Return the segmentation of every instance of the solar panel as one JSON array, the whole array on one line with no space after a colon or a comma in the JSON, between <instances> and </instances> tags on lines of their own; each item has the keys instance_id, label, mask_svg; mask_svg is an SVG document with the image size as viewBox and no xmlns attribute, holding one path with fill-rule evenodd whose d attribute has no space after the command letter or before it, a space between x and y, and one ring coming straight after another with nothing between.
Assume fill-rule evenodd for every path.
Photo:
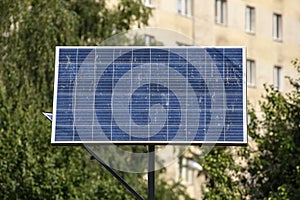
<instances>
[{"instance_id":1,"label":"solar panel","mask_svg":"<svg viewBox=\"0 0 300 200\"><path fill-rule=\"evenodd\" d=\"M245 47L56 47L56 58L52 131L52 144L99 143L138 144L153 143L159 144L180 143L197 144L206 143L229 144L242 144L247 143L246 118L246 86Z\"/></svg>"}]
</instances>

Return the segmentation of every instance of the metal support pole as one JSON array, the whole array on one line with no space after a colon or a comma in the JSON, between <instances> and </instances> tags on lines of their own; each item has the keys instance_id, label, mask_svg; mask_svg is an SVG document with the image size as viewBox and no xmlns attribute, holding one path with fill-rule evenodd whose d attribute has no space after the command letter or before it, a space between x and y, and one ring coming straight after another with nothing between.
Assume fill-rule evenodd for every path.
<instances>
[{"instance_id":1,"label":"metal support pole","mask_svg":"<svg viewBox=\"0 0 300 200\"><path fill-rule=\"evenodd\" d=\"M136 199L140 200L144 200L128 183L115 171L109 166L96 154L91 150L88 146L84 145L85 149L107 170L127 189L130 193L134 195Z\"/></svg>"},{"instance_id":2,"label":"metal support pole","mask_svg":"<svg viewBox=\"0 0 300 200\"><path fill-rule=\"evenodd\" d=\"M148 200L154 200L155 198L155 145L152 145L152 144L148 146L149 157L148 164Z\"/></svg>"}]
</instances>

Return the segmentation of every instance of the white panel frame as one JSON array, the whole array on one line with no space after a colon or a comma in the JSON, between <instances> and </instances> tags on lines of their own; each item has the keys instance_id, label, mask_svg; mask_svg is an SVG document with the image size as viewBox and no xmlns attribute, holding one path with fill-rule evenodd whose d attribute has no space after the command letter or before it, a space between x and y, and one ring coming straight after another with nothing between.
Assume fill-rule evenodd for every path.
<instances>
[{"instance_id":1,"label":"white panel frame","mask_svg":"<svg viewBox=\"0 0 300 200\"><path fill-rule=\"evenodd\" d=\"M243 141L109 141L111 140L103 141L56 141L55 138L56 118L57 100L58 81L59 59L59 49L75 49L73 48L81 49L86 49L101 48L98 46L85 46L87 47L79 46L56 46L55 65L55 76L54 85L53 108L52 133L51 136L51 143L55 145L70 145L93 144L122 144L129 145L127 144L136 145L154 144L161 145L171 144L178 145L182 144L187 145L187 144L196 145L202 144L211 145L220 145L224 146L231 145L236 146L247 145L248 142L247 125L247 76L246 71L247 73L246 47L244 46L188 46L190 47L182 46L171 46L173 47L165 46L132 46L128 47L133 49L144 48L160 48L164 49L171 48L177 49L184 48L182 49L191 48L224 48L222 49L231 48L239 48L242 50L243 64L243 75L242 79L243 87ZM104 48L120 48L125 49L123 48L127 48L123 46L114 46L112 47L104 46Z\"/></svg>"}]
</instances>

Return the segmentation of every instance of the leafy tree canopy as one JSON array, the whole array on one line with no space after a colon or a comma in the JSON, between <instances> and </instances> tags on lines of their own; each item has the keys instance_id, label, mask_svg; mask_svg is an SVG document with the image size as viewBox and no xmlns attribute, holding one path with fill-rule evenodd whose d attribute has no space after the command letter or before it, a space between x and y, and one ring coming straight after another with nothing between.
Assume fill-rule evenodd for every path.
<instances>
[{"instance_id":1,"label":"leafy tree canopy","mask_svg":"<svg viewBox=\"0 0 300 200\"><path fill-rule=\"evenodd\" d=\"M141 0L119 0L115 6L107 6L108 1L100 0L43 0L39 1L33 0L1 0L0 5L0 132L0 199L121 199L133 199L133 197L95 161L90 161L87 152L83 151L81 147L51 147L50 142L50 124L42 115L42 111L52 111L52 106L54 63L54 56L55 46L74 45L97 45L114 33L128 30L133 24L141 26L146 25L152 10L143 6ZM146 184L142 180L141 175L123 174L143 196L146 192ZM158 185L161 190L166 192L170 189L162 181ZM184 191L179 188L179 192Z\"/></svg>"},{"instance_id":2,"label":"leafy tree canopy","mask_svg":"<svg viewBox=\"0 0 300 200\"><path fill-rule=\"evenodd\" d=\"M292 87L292 91L284 94L275 90L273 86L265 86L266 94L263 101L259 102L263 116L257 117L254 109L249 109L248 113L251 119L248 129L248 133L250 137L249 145L245 147L215 147L208 155L203 158L199 158L199 154L194 156L203 166L206 175L208 179L206 186L205 199L244 199L248 198L253 199L300 199L300 161L299 157L300 153L300 78L294 79L287 77ZM300 61L297 59L291 63L295 66L298 73L300 73Z\"/></svg>"},{"instance_id":3,"label":"leafy tree canopy","mask_svg":"<svg viewBox=\"0 0 300 200\"><path fill-rule=\"evenodd\" d=\"M273 89L273 86L266 87L267 94L264 101L261 104L261 109L263 113L262 119L255 119L258 125L252 137L257 143L259 151L256 155L254 159L249 161L249 171L251 175L250 184L251 194L254 198L261 199L300 199L300 162L299 158L300 152L300 78L294 79L287 77L293 89L290 93L283 94ZM293 63L300 74L300 62L296 59Z\"/></svg>"}]
</instances>

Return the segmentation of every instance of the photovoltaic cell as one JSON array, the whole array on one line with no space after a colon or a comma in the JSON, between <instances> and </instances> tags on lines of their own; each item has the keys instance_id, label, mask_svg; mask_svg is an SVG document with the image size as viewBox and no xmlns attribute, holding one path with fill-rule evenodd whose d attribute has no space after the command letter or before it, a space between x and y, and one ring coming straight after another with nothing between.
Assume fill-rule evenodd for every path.
<instances>
[{"instance_id":1,"label":"photovoltaic cell","mask_svg":"<svg viewBox=\"0 0 300 200\"><path fill-rule=\"evenodd\" d=\"M52 128L52 143L56 144L97 143L110 143L139 144L150 143L165 144L174 143L197 144L206 143L229 144L247 144L246 117L246 84L245 47L239 47L57 47L56 52L55 86Z\"/></svg>"}]
</instances>

